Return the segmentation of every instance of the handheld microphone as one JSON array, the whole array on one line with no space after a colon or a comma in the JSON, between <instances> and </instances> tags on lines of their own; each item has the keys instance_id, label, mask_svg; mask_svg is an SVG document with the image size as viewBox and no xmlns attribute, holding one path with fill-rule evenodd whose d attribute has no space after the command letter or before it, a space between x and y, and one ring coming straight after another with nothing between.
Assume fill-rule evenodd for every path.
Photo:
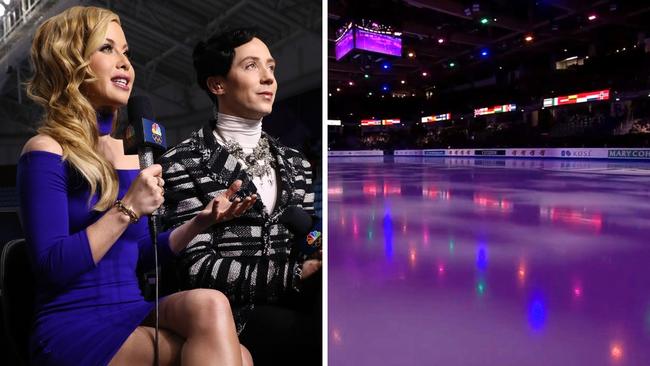
<instances>
[{"instance_id":1,"label":"handheld microphone","mask_svg":"<svg viewBox=\"0 0 650 366\"><path fill-rule=\"evenodd\" d=\"M152 107L149 98L145 96L135 96L130 98L127 106L128 114L128 125L125 131L124 142L124 150L125 154L138 154L140 162L140 168L143 169L153 164L154 160L154 155L165 151L167 148L165 132L165 128L154 120Z\"/></svg>"},{"instance_id":2,"label":"handheld microphone","mask_svg":"<svg viewBox=\"0 0 650 366\"><path fill-rule=\"evenodd\" d=\"M288 206L279 218L279 222L287 227L287 228L296 238L296 243L292 249L292 252L297 249L307 255L314 253L319 247L320 242L322 241L320 231L316 230L310 231L314 225L314 220L305 210L297 206Z\"/></svg>"},{"instance_id":3,"label":"handheld microphone","mask_svg":"<svg viewBox=\"0 0 650 366\"><path fill-rule=\"evenodd\" d=\"M150 166L154 163L154 153L160 153L166 150L165 128L153 120L153 110L149 98L145 96L134 96L129 99L127 107L128 115L128 125L125 131L123 141L125 154L138 154L141 170ZM157 240L159 225L159 212L157 208L148 218L149 227L152 243L154 247L155 285L155 328L154 351L154 364L159 365L159 351L158 347L159 339L159 276L157 246Z\"/></svg>"}]
</instances>

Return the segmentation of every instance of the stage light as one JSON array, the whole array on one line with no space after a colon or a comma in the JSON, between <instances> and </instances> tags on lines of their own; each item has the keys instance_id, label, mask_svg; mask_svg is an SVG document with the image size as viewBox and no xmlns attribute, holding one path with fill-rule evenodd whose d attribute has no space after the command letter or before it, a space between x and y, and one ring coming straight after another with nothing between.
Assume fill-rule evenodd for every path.
<instances>
[{"instance_id":1,"label":"stage light","mask_svg":"<svg viewBox=\"0 0 650 366\"><path fill-rule=\"evenodd\" d=\"M405 84L407 82L405 80L401 80L401 84Z\"/></svg>"},{"instance_id":2,"label":"stage light","mask_svg":"<svg viewBox=\"0 0 650 366\"><path fill-rule=\"evenodd\" d=\"M480 53L482 57L487 57L489 54L489 50L487 49L482 49Z\"/></svg>"},{"instance_id":3,"label":"stage light","mask_svg":"<svg viewBox=\"0 0 650 366\"><path fill-rule=\"evenodd\" d=\"M368 92L368 96L372 96L374 94L372 92Z\"/></svg>"},{"instance_id":4,"label":"stage light","mask_svg":"<svg viewBox=\"0 0 650 366\"><path fill-rule=\"evenodd\" d=\"M454 67L457 65L453 62L450 62L449 65L449 67L453 68Z\"/></svg>"},{"instance_id":5,"label":"stage light","mask_svg":"<svg viewBox=\"0 0 650 366\"><path fill-rule=\"evenodd\" d=\"M592 21L596 19L597 19L597 15L596 14L592 14L588 16L588 20Z\"/></svg>"},{"instance_id":6,"label":"stage light","mask_svg":"<svg viewBox=\"0 0 650 366\"><path fill-rule=\"evenodd\" d=\"M389 86L387 85L383 85L382 88L383 91L387 91L389 90Z\"/></svg>"},{"instance_id":7,"label":"stage light","mask_svg":"<svg viewBox=\"0 0 650 366\"><path fill-rule=\"evenodd\" d=\"M328 93L328 96L331 97L332 95L332 93Z\"/></svg>"},{"instance_id":8,"label":"stage light","mask_svg":"<svg viewBox=\"0 0 650 366\"><path fill-rule=\"evenodd\" d=\"M349 81L348 84L349 86L353 86L354 84L354 82L353 81Z\"/></svg>"},{"instance_id":9,"label":"stage light","mask_svg":"<svg viewBox=\"0 0 650 366\"><path fill-rule=\"evenodd\" d=\"M444 38L438 38L437 42L440 44L444 43L445 42Z\"/></svg>"},{"instance_id":10,"label":"stage light","mask_svg":"<svg viewBox=\"0 0 650 366\"><path fill-rule=\"evenodd\" d=\"M364 74L364 78L367 79L370 77L369 74Z\"/></svg>"},{"instance_id":11,"label":"stage light","mask_svg":"<svg viewBox=\"0 0 650 366\"><path fill-rule=\"evenodd\" d=\"M425 77L429 74L426 72L422 72L421 76L422 75L424 77Z\"/></svg>"},{"instance_id":12,"label":"stage light","mask_svg":"<svg viewBox=\"0 0 650 366\"><path fill-rule=\"evenodd\" d=\"M489 20L490 19L483 17L485 18L481 18L480 23L484 25L488 24Z\"/></svg>"},{"instance_id":13,"label":"stage light","mask_svg":"<svg viewBox=\"0 0 650 366\"><path fill-rule=\"evenodd\" d=\"M341 89L337 87L336 90L338 92L342 91L341 90Z\"/></svg>"},{"instance_id":14,"label":"stage light","mask_svg":"<svg viewBox=\"0 0 650 366\"><path fill-rule=\"evenodd\" d=\"M412 52L409 52L408 55L409 58L412 58L416 55Z\"/></svg>"},{"instance_id":15,"label":"stage light","mask_svg":"<svg viewBox=\"0 0 650 366\"><path fill-rule=\"evenodd\" d=\"M534 38L533 37L532 35L528 35L523 39L527 42L532 42Z\"/></svg>"},{"instance_id":16,"label":"stage light","mask_svg":"<svg viewBox=\"0 0 650 366\"><path fill-rule=\"evenodd\" d=\"M382 64L382 68L385 70L389 70L391 66L390 64L391 63L385 62Z\"/></svg>"}]
</instances>

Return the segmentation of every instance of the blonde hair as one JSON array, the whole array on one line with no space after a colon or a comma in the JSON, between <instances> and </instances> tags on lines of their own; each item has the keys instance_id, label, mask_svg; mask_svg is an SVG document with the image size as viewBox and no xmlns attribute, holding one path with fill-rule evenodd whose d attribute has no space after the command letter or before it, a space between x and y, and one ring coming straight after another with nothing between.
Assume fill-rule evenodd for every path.
<instances>
[{"instance_id":1,"label":"blonde hair","mask_svg":"<svg viewBox=\"0 0 650 366\"><path fill-rule=\"evenodd\" d=\"M90 198L98 191L98 200L92 209L102 211L110 208L118 194L118 179L114 167L97 149L99 138L96 111L82 91L84 85L93 82L96 78L89 65L90 55L104 43L109 23L113 21L120 24L119 17L111 11L96 7L87 7L75 6L45 21L37 30L32 44L31 55L35 75L27 82L27 95L45 109L42 126L37 131L54 139L63 147L63 159L68 161L83 176L90 186Z\"/></svg>"}]
</instances>

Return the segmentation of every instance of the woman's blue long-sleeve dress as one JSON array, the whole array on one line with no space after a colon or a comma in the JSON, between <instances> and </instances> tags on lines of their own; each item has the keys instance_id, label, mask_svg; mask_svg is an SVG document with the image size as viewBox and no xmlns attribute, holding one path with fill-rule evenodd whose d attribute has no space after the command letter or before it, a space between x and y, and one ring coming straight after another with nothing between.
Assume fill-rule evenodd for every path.
<instances>
[{"instance_id":1,"label":"woman's blue long-sleeve dress","mask_svg":"<svg viewBox=\"0 0 650 366\"><path fill-rule=\"evenodd\" d=\"M153 303L145 301L138 286L136 268L153 268L153 250L145 218L130 225L100 261L95 265L85 229L105 214L91 209L97 201L96 194L88 203L89 187L81 175L57 154L41 151L33 151L25 154L19 159L17 182L20 197L21 217L37 285L35 322L32 329L30 343L32 365L106 365L131 333L153 309ZM119 181L118 199L124 196L139 170L117 170ZM158 237L160 259L164 260L173 255L169 247L169 233L165 232Z\"/></svg>"}]
</instances>

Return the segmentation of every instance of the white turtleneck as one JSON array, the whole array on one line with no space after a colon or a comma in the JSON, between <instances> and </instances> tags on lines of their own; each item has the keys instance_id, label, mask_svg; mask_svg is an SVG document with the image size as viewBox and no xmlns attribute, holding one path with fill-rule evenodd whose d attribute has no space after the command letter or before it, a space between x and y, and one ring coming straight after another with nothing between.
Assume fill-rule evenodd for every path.
<instances>
[{"instance_id":1,"label":"white turtleneck","mask_svg":"<svg viewBox=\"0 0 650 366\"><path fill-rule=\"evenodd\" d=\"M213 132L218 143L224 145L226 141L234 141L240 144L245 155L251 154L258 143L262 132L262 120L252 120L221 113L217 113L217 121L215 130ZM253 182L257 188L258 199L261 199L265 207L265 211L270 214L275 206L277 195L277 179L275 170L273 168L270 173L260 177L252 177ZM240 159L238 159L243 168L247 168L246 163Z\"/></svg>"}]
</instances>

